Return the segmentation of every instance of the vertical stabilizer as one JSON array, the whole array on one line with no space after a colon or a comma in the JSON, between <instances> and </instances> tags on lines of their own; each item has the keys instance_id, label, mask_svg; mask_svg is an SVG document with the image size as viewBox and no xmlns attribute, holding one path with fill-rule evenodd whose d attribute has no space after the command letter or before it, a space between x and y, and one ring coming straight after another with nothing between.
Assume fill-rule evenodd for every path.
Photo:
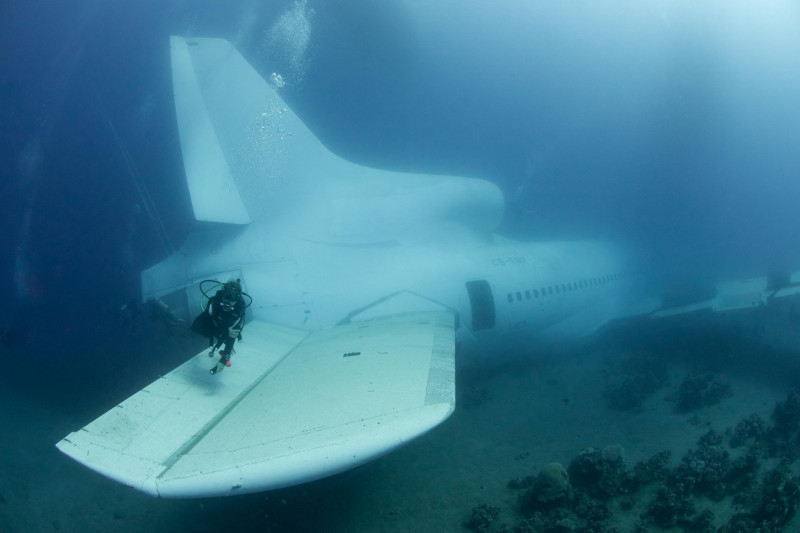
<instances>
[{"instance_id":1,"label":"vertical stabilizer","mask_svg":"<svg viewBox=\"0 0 800 533\"><path fill-rule=\"evenodd\" d=\"M240 224L250 223L250 218L243 203L220 144L202 91L197 78L187 41L173 36L171 43L174 97L185 170L194 213L196 220Z\"/></svg>"},{"instance_id":2,"label":"vertical stabilizer","mask_svg":"<svg viewBox=\"0 0 800 533\"><path fill-rule=\"evenodd\" d=\"M263 227L297 237L331 243L409 242L427 238L435 231L447 237L466 232L486 235L495 229L503 215L502 192L491 182L454 176L401 173L366 167L346 160L330 152L284 101L278 88L262 77L229 42L222 39L171 37L175 103L187 180L197 220L245 224L251 221Z\"/></svg>"}]
</instances>

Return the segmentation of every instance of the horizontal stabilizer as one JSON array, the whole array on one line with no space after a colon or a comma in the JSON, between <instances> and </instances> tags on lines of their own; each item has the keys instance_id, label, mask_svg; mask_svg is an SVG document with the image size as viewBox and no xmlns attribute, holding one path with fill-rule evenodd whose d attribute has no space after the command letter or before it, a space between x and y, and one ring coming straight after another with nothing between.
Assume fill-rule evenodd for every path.
<instances>
[{"instance_id":1,"label":"horizontal stabilizer","mask_svg":"<svg viewBox=\"0 0 800 533\"><path fill-rule=\"evenodd\" d=\"M717 284L717 294L713 309L718 312L753 308L765 304L768 297L771 291L768 291L768 280L766 276L757 278L720 283Z\"/></svg>"},{"instance_id":2,"label":"horizontal stabilizer","mask_svg":"<svg viewBox=\"0 0 800 533\"><path fill-rule=\"evenodd\" d=\"M661 304L656 305L650 316L654 318L660 318L706 310L717 312L744 311L767 305L774 299L793 297L800 294L800 271L786 275L766 276L722 282L703 288L693 287L689 290L672 290L660 298Z\"/></svg>"},{"instance_id":3,"label":"horizontal stabilizer","mask_svg":"<svg viewBox=\"0 0 800 533\"><path fill-rule=\"evenodd\" d=\"M208 372L215 362L202 352L56 445L59 449L79 462L104 475L152 495L164 497L199 497L247 493L299 484L347 470L382 455L443 422L454 409L454 346L453 315L447 311L403 315L344 325L311 333L256 321L248 324L231 366L215 376Z\"/></svg>"},{"instance_id":4,"label":"horizontal stabilizer","mask_svg":"<svg viewBox=\"0 0 800 533\"><path fill-rule=\"evenodd\" d=\"M777 289L773 296L776 298L783 298L793 296L800 294L800 271L797 271L790 274L783 279L784 283L776 284Z\"/></svg>"}]
</instances>

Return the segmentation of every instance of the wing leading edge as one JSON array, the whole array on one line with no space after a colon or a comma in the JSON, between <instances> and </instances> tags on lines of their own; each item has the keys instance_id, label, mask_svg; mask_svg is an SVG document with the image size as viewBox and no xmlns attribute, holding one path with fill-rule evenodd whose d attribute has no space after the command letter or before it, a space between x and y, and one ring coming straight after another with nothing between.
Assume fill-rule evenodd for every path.
<instances>
[{"instance_id":1,"label":"wing leading edge","mask_svg":"<svg viewBox=\"0 0 800 533\"><path fill-rule=\"evenodd\" d=\"M216 377L207 373L212 361L202 352L56 445L62 452L95 471L156 497L203 497L255 492L299 484L347 470L383 455L438 425L450 415L455 407L453 314L446 312L426 312L374 319L310 333L256 321L247 326L245 343L238 345L232 367Z\"/></svg>"}]
</instances>

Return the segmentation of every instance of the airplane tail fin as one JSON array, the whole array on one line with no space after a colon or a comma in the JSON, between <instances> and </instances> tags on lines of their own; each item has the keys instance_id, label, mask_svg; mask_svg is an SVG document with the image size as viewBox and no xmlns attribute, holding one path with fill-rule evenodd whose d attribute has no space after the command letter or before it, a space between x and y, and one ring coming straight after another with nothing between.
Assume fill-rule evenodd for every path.
<instances>
[{"instance_id":1,"label":"airplane tail fin","mask_svg":"<svg viewBox=\"0 0 800 533\"><path fill-rule=\"evenodd\" d=\"M281 160L280 137L303 125L294 115L282 117L285 106L259 75L226 40L219 39L186 39L174 36L170 39L174 98L185 171L195 217L199 221L248 224L256 204L270 210L279 207L269 200L276 195L266 194L279 186L274 169Z\"/></svg>"},{"instance_id":2,"label":"airplane tail fin","mask_svg":"<svg viewBox=\"0 0 800 533\"><path fill-rule=\"evenodd\" d=\"M398 173L370 168L347 161L329 151L282 99L278 87L270 85L226 40L209 38L183 38L172 36L171 48L175 104L185 168L196 220L237 224L266 223L270 230L285 230L298 237L333 243L358 243L408 240L431 234L433 227L445 228L450 232L456 225L484 235L493 231L501 220L504 207L502 193L494 184L482 180L451 176Z\"/></svg>"}]
</instances>

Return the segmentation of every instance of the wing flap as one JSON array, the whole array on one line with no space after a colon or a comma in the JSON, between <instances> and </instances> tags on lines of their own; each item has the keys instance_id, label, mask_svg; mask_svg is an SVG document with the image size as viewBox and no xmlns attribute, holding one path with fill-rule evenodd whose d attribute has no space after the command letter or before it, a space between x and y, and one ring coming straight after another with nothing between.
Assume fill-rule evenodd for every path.
<instances>
[{"instance_id":1,"label":"wing flap","mask_svg":"<svg viewBox=\"0 0 800 533\"><path fill-rule=\"evenodd\" d=\"M344 325L310 334L255 321L247 326L245 343L238 350L232 367L216 377L208 375L209 359L202 353L58 444L62 451L100 473L154 495L169 497L212 496L272 489L302 483L349 469L386 453L444 421L454 409L454 348L453 315L449 312L423 312ZM260 332L253 338L254 325Z\"/></svg>"}]
</instances>

